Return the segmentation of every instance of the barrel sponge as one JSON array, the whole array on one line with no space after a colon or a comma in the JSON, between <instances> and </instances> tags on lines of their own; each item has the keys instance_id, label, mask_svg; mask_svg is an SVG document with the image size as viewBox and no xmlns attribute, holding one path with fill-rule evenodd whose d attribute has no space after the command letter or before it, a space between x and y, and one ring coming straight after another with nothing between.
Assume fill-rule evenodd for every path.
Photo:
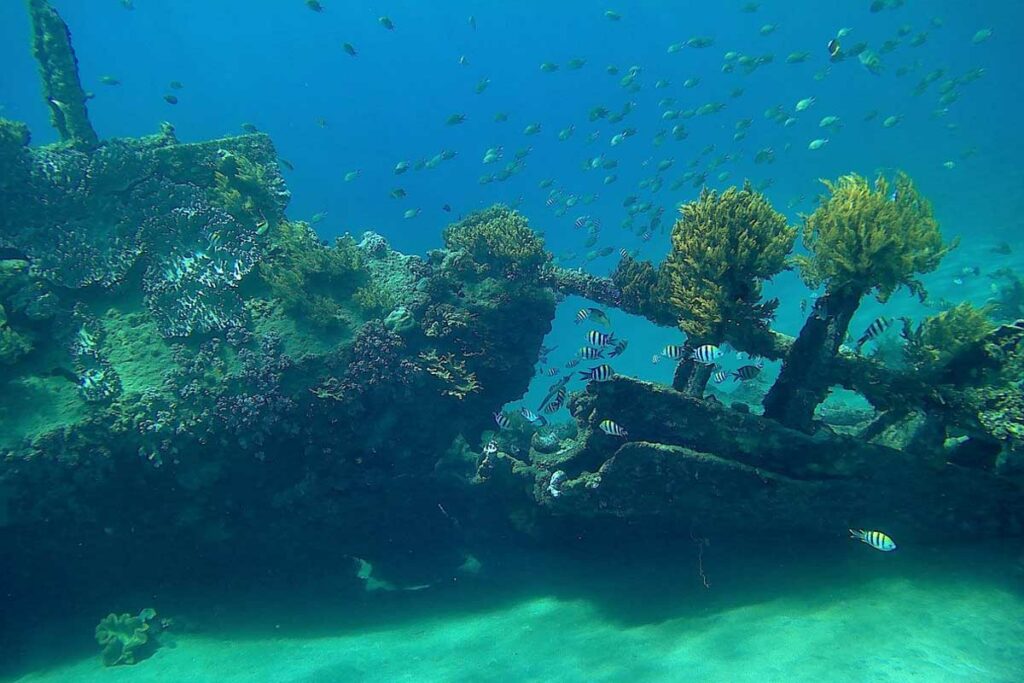
<instances>
[{"instance_id":1,"label":"barrel sponge","mask_svg":"<svg viewBox=\"0 0 1024 683\"><path fill-rule=\"evenodd\" d=\"M891 182L880 174L873 183L858 174L844 175L835 182L822 180L829 193L820 197L817 209L804 219L803 240L810 254L796 259L805 282L814 289L823 284L831 291L847 290L864 294L875 290L879 300L884 302L902 285L921 298L925 296L924 286L914 275L933 271L942 259L956 244L944 244L929 202L920 195L907 175L899 172Z\"/></svg>"},{"instance_id":2,"label":"barrel sponge","mask_svg":"<svg viewBox=\"0 0 1024 683\"><path fill-rule=\"evenodd\" d=\"M748 182L742 188L732 187L721 193L704 188L699 199L683 205L671 235L672 248L662 269L671 304L675 307L681 329L691 336L705 339L718 337L727 328L764 328L773 315L778 301L761 301L763 282L785 269L796 235L796 229L788 226L786 218L774 209L763 194L755 191Z\"/></svg>"}]
</instances>

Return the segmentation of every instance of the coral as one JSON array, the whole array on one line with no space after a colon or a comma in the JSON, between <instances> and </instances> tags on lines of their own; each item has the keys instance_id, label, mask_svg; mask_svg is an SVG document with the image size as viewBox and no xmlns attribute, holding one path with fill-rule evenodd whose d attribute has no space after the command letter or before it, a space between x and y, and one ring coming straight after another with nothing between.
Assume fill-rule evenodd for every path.
<instances>
[{"instance_id":1,"label":"coral","mask_svg":"<svg viewBox=\"0 0 1024 683\"><path fill-rule=\"evenodd\" d=\"M282 222L273 237L273 248L276 254L260 265L260 276L269 286L272 295L280 300L287 312L301 316L315 326L327 328L348 324L341 302L350 297L366 276L361 253L353 240L347 236L338 239L333 247L325 247L307 224L296 222Z\"/></svg>"},{"instance_id":2,"label":"coral","mask_svg":"<svg viewBox=\"0 0 1024 683\"><path fill-rule=\"evenodd\" d=\"M550 261L550 255L545 251L543 239L529 228L527 220L519 213L503 205L496 205L482 211L472 214L461 221L445 228L443 235L447 249L452 251L463 250L483 274L515 280L521 278L536 278L540 273L542 267Z\"/></svg>"},{"instance_id":3,"label":"coral","mask_svg":"<svg viewBox=\"0 0 1024 683\"><path fill-rule=\"evenodd\" d=\"M913 329L908 320L904 320L903 336L906 340L904 352L906 362L918 371L934 369L945 364L965 348L980 341L995 328L984 309L978 309L968 302L964 302L947 311L926 318Z\"/></svg>"},{"instance_id":4,"label":"coral","mask_svg":"<svg viewBox=\"0 0 1024 683\"><path fill-rule=\"evenodd\" d=\"M670 293L667 286L669 279L663 276L661 270L648 261L639 261L625 254L610 277L619 291L619 300L624 310L634 311L647 318L668 325L678 325L679 321L675 307L669 303Z\"/></svg>"},{"instance_id":5,"label":"coral","mask_svg":"<svg viewBox=\"0 0 1024 683\"><path fill-rule=\"evenodd\" d=\"M31 159L28 148L30 137L29 130L25 124L0 118L0 193L16 192L19 185L23 185L29 173L31 166Z\"/></svg>"},{"instance_id":6,"label":"coral","mask_svg":"<svg viewBox=\"0 0 1024 683\"><path fill-rule=\"evenodd\" d=\"M880 301L886 301L899 286L906 286L923 300L926 292L915 274L931 272L957 243L944 244L929 202L920 195L907 175L899 173L891 183L880 174L872 185L864 177L854 174L844 176L835 182L824 180L830 195L820 197L817 209L804 219L803 240L811 255L795 257L804 279L812 289L825 284L830 291L849 290L863 294L875 290Z\"/></svg>"},{"instance_id":7,"label":"coral","mask_svg":"<svg viewBox=\"0 0 1024 683\"><path fill-rule=\"evenodd\" d=\"M411 385L421 370L418 365L403 356L407 348L401 336L387 329L382 321L372 319L361 327L352 343L349 353L349 361L342 378L328 377L310 391L317 397L339 401L353 401L379 389L396 388Z\"/></svg>"},{"instance_id":8,"label":"coral","mask_svg":"<svg viewBox=\"0 0 1024 683\"><path fill-rule=\"evenodd\" d=\"M0 306L0 365L12 365L32 349L32 343L27 337L12 329L6 325L2 306Z\"/></svg>"},{"instance_id":9,"label":"coral","mask_svg":"<svg viewBox=\"0 0 1024 683\"><path fill-rule=\"evenodd\" d=\"M680 210L681 215L672 230L672 249L663 267L672 304L676 307L680 327L688 336L703 340L719 341L726 327L766 328L778 304L776 300L761 302L762 282L784 269L796 235L796 230L788 226L785 217L773 209L765 196L755 191L748 182L742 189L733 187L721 193L704 189L699 200L684 205Z\"/></svg>"},{"instance_id":10,"label":"coral","mask_svg":"<svg viewBox=\"0 0 1024 683\"><path fill-rule=\"evenodd\" d=\"M99 138L89 122L86 106L87 95L82 88L79 78L77 60L71 42L68 27L46 0L32 0L28 3L32 27L32 49L39 66L44 98L50 110L51 122L61 135L62 140L83 148L95 147Z\"/></svg>"},{"instance_id":11,"label":"coral","mask_svg":"<svg viewBox=\"0 0 1024 683\"><path fill-rule=\"evenodd\" d=\"M987 303L994 319L1002 321L1013 321L1024 317L1024 282L1019 275L1007 268L1002 268L991 273L990 277L997 281L991 286L995 295Z\"/></svg>"},{"instance_id":12,"label":"coral","mask_svg":"<svg viewBox=\"0 0 1024 683\"><path fill-rule=\"evenodd\" d=\"M128 614L109 614L95 627L95 638L102 647L102 661L105 666L132 665L152 655L159 646L155 633L151 632L150 623L156 616L155 610L146 607L135 616Z\"/></svg>"},{"instance_id":13,"label":"coral","mask_svg":"<svg viewBox=\"0 0 1024 683\"><path fill-rule=\"evenodd\" d=\"M357 289L353 295L353 301L367 317L379 317L389 312L394 313L398 312L396 297L376 279L372 279L367 284Z\"/></svg>"},{"instance_id":14,"label":"coral","mask_svg":"<svg viewBox=\"0 0 1024 683\"><path fill-rule=\"evenodd\" d=\"M424 369L430 374L442 381L444 387L441 393L461 400L471 393L480 391L481 387L474 373L467 371L464 361L456 360L452 354L439 355L436 350L431 349L418 355L420 359L424 364Z\"/></svg>"},{"instance_id":15,"label":"coral","mask_svg":"<svg viewBox=\"0 0 1024 683\"><path fill-rule=\"evenodd\" d=\"M416 322L415 317L409 309L404 306L399 306L389 313L384 320L385 327L393 332L400 334L409 330L416 326Z\"/></svg>"},{"instance_id":16,"label":"coral","mask_svg":"<svg viewBox=\"0 0 1024 683\"><path fill-rule=\"evenodd\" d=\"M262 164L255 163L246 156L221 149L217 169L214 173L214 184L210 191L210 200L228 212L237 220L254 225L261 233L275 229L277 225L277 218L281 211L277 194L274 190L276 182L280 177Z\"/></svg>"},{"instance_id":17,"label":"coral","mask_svg":"<svg viewBox=\"0 0 1024 683\"><path fill-rule=\"evenodd\" d=\"M881 174L872 186L865 178L854 174L841 177L836 183L824 181L831 194L820 197L818 209L804 219L804 244L812 253L795 258L805 282L814 289L825 284L825 294L818 298L796 341L790 347L777 380L764 399L765 415L793 428L810 431L815 409L827 396L829 371L848 332L850 322L864 295L874 290L878 299L884 301L900 286L906 286L923 300L926 294L916 274L935 270L942 257L956 245L944 245L929 203L919 195L908 177L900 172L892 184Z\"/></svg>"}]
</instances>

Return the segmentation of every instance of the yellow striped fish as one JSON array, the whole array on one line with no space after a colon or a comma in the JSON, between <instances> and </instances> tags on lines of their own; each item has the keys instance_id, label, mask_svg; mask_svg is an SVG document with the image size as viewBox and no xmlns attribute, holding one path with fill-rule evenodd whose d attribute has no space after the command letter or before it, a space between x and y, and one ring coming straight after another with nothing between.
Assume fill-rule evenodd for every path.
<instances>
[{"instance_id":1,"label":"yellow striped fish","mask_svg":"<svg viewBox=\"0 0 1024 683\"><path fill-rule=\"evenodd\" d=\"M854 538L863 542L878 550L885 552L889 552L896 549L896 544L889 536L882 532L874 530L867 531L850 529L851 538Z\"/></svg>"}]
</instances>

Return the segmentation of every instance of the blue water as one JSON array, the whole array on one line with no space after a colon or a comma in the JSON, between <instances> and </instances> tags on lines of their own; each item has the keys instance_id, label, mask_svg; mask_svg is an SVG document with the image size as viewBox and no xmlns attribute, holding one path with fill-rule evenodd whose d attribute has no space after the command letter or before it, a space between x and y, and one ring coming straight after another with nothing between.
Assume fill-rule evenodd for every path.
<instances>
[{"instance_id":1,"label":"blue water","mask_svg":"<svg viewBox=\"0 0 1024 683\"><path fill-rule=\"evenodd\" d=\"M1024 3L1008 1L914 0L873 13L869 1L764 0L755 12L743 12L741 0L592 3L584 0L489 2L391 0L387 3L323 0L324 13L311 12L301 0L137 0L129 11L117 0L53 0L72 31L93 124L103 138L148 135L169 120L183 142L239 134L245 121L270 134L281 156L295 168L284 172L293 195L289 217L306 220L323 213L317 229L323 237L379 231L400 251L420 254L442 245L441 229L460 216L499 201L519 207L555 254L578 253L565 264L605 276L614 268L621 247L657 262L664 258L676 205L696 198L701 190L688 182L674 192L667 185L688 170L707 171L707 185L719 189L750 179L793 221L813 208L821 178L905 170L932 202L946 237L962 236L963 246L926 282L933 297L984 303L990 282L982 277L956 282L962 267L1020 266L1024 229L1024 85L1020 73ZM29 25L23 2L0 2L0 116L27 122L36 145L55 141L28 45ZM631 340L631 352L615 364L618 372L669 383L673 367L649 362L659 348L682 340L679 333L613 312L616 333ZM842 45L866 41L875 52L905 25L910 29L893 51L880 55L885 70L873 75L854 58L830 65L826 45L841 27L852 28ZM783 298L775 328L795 334L803 320L799 302L811 295L792 272L771 283L767 294ZM560 309L547 345L559 347L550 364L561 365L581 343L572 315L585 301L569 298ZM647 242L621 226L629 194L665 209L662 225ZM859 331L882 311L919 316L930 312L901 294L885 308L866 298L852 327ZM556 217L538 183L548 178L568 193L599 196ZM663 122L659 99L674 97L673 110L725 102L721 113ZM775 58L750 74L721 72L728 51ZM504 182L480 183L481 176L499 171L518 150L528 150L523 170ZM958 86L956 102L939 104L941 82L982 68L980 79ZM397 162L428 159L443 150L458 152L435 168L394 174ZM573 222L583 214L601 220L598 244L587 248ZM636 107L620 124L587 120L593 106L616 112L629 101ZM675 161L659 193L637 187L667 158ZM688 138L654 145L655 135L680 122ZM714 36L711 48L666 50L694 36ZM583 162L601 155L619 162L614 170L581 170ZM764 117L777 104L798 120L788 128ZM633 65L640 67L638 93L625 90L619 81ZM920 79L939 68L944 74L921 95L913 93ZM538 377L525 400L532 407L551 380ZM614 247L611 255L585 264L579 256L602 247ZM501 163L484 165L484 152L499 145L505 152ZM830 132L818 126L823 116L839 116L842 130ZM990 247L1005 240L1014 248L1009 256L992 255ZM609 141L628 126L638 133L615 147ZM755 164L756 151L771 147L774 163ZM751 119L745 139L735 140L736 122ZM928 680L988 680L964 668L963 676ZM805 63L786 64L787 54L809 52ZM815 97L807 112L793 113L798 100ZM977 43L971 39L981 29L992 29L991 38ZM574 124L573 137L560 142L558 131ZM377 22L385 13L395 22L391 32ZM467 117L462 125L445 125L456 112ZM709 161L730 154L721 167L707 170ZM809 141L828 137L822 149L808 150ZM587 60L578 71L566 66L573 57ZM523 134L531 123L542 124L539 135ZM606 8L621 13L621 22L604 17ZM545 61L561 66L551 74L540 70ZM918 47L909 42L922 31L928 38ZM388 195L398 186L408 194L400 200ZM347 41L359 52L354 58L341 48ZM881 124L890 115L900 119L892 128ZM483 93L474 92L482 78L490 81ZM102 85L105 74L122 84Z\"/></svg>"},{"instance_id":2,"label":"blue water","mask_svg":"<svg viewBox=\"0 0 1024 683\"><path fill-rule=\"evenodd\" d=\"M170 121L185 142L235 134L246 121L271 134L282 158L295 166L287 176L294 197L289 214L298 219L326 213L317 228L325 238L372 229L386 235L397 249L416 254L441 245L441 228L459 216L498 201L518 206L544 234L553 253L585 255L584 233L572 226L578 215L595 216L603 226L596 248L614 247L612 254L585 265L591 273L607 274L624 247L657 262L666 254L674 206L698 196L691 183L653 195L636 187L663 159L675 159L665 183L726 153L732 159L707 173L709 187L723 188L744 180L773 183L765 193L790 218L811 210L822 179L850 172L906 171L933 202L945 234L967 236L961 253L946 261L952 271L994 260L986 250L994 241L1015 240L1024 227L1023 128L1019 125L1024 85L1018 76L1024 5L1012 2L913 2L872 14L868 3L766 2L747 14L741 2L639 2L608 5L623 16L613 23L595 3L328 2L318 14L299 1L138 2L127 12L117 0L54 2L72 28L84 86L97 94L89 106L94 125L106 137L155 133L160 121ZM37 143L53 141L27 42L28 21L20 2L0 5L0 114L29 123ZM651 366L650 355L680 335L619 319L619 335L648 340L620 362L619 371L665 382L672 368ZM867 42L875 52L903 26L911 30L883 60L882 74L872 74L854 58L830 65L826 45L842 26L853 29L840 43ZM794 274L782 274L768 293L784 299L775 327L794 334L803 320L798 302L809 295ZM634 232L620 229L629 194L665 209L662 227L645 243ZM544 178L580 197L597 193L597 202L554 217L538 184ZM569 301L548 344L562 346L551 362L564 361L578 344L569 320L580 302ZM724 111L687 120L661 121L660 99L675 97L674 110L724 101ZM771 54L775 60L750 74L720 71L728 51L756 56ZM521 149L530 149L523 170L505 182L480 185L479 176L496 172ZM941 82L983 68L982 78L957 88L959 99L945 107L938 102ZM950 284L953 275L935 281L935 297L984 300L987 282L976 292ZM397 162L431 158L444 148L459 154L434 168L394 175ZM764 111L779 104L792 114L798 100L816 98L790 128L765 118ZM620 124L587 120L596 105L616 113L630 100L637 106ZM667 47L695 36L713 36L713 46L668 53ZM614 170L581 171L582 162L602 154L620 163ZM656 133L684 123L689 137L653 145ZM640 92L628 92L618 82L631 66L640 66ZM862 329L882 311L866 300L852 329ZM939 68L945 74L918 97L913 91L924 75ZM818 127L823 116L839 116L843 128L834 134ZM485 150L500 145L506 154L498 164L483 165ZM775 163L757 165L752 157L765 146L775 151ZM627 126L638 134L612 148L610 139ZM740 119L753 120L745 140L732 139ZM805 63L786 64L787 54L809 52ZM559 141L557 132L572 124L577 128L569 141ZM975 45L974 33L990 27L993 37ZM389 32L377 22L386 11L396 28ZM455 112L467 116L462 125L445 125ZM806 145L819 137L830 141L813 152ZM561 65L553 74L540 70L543 61ZM523 135L530 123L541 123L540 134ZM928 39L916 48L908 43L922 31ZM101 85L103 75L115 76L122 85ZM892 129L881 126L888 116L902 117ZM587 60L578 71L566 65L576 57ZM402 200L388 196L398 186L408 193ZM352 58L341 49L347 41L359 52ZM180 99L173 107L162 99L171 92ZM490 84L481 95L474 91L484 77ZM409 208L421 210L411 221L402 217ZM700 78L696 88L682 86L687 78ZM508 122L494 122L497 112L508 112ZM601 181L611 172L619 178L609 186ZM768 36L760 33L765 23L777 26ZM343 176L356 169L360 176L348 183ZM538 399L544 386L536 385L529 400Z\"/></svg>"}]
</instances>

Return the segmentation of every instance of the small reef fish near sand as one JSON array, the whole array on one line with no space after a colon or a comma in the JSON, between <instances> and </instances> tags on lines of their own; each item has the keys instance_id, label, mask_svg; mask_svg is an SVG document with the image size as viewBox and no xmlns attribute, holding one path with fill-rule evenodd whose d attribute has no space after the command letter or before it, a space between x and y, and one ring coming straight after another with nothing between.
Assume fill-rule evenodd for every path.
<instances>
[{"instance_id":1,"label":"small reef fish near sand","mask_svg":"<svg viewBox=\"0 0 1024 683\"><path fill-rule=\"evenodd\" d=\"M885 552L895 551L896 545L892 539L886 534L880 531L874 530L858 530L850 529L851 538L857 539L870 546L878 550Z\"/></svg>"}]
</instances>

